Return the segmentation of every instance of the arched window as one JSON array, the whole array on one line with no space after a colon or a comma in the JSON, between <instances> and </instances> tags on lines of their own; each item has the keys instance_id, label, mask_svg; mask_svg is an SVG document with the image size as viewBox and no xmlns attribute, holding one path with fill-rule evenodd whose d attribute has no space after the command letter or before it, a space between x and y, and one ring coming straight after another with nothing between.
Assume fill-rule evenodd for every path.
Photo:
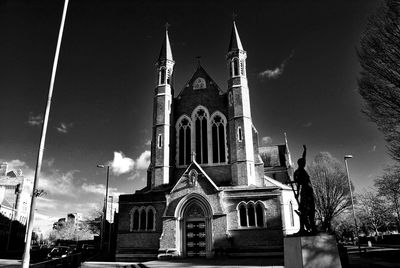
<instances>
[{"instance_id":1,"label":"arched window","mask_svg":"<svg viewBox=\"0 0 400 268\"><path fill-rule=\"evenodd\" d=\"M201 164L209 163L208 162L208 139L207 134L208 116L204 109L200 108L201 109L198 109L194 117L195 127L195 143L196 161Z\"/></svg>"},{"instance_id":2,"label":"arched window","mask_svg":"<svg viewBox=\"0 0 400 268\"><path fill-rule=\"evenodd\" d=\"M154 230L154 210L153 208L149 208L147 214L147 228L145 228L149 231Z\"/></svg>"},{"instance_id":3,"label":"arched window","mask_svg":"<svg viewBox=\"0 0 400 268\"><path fill-rule=\"evenodd\" d=\"M245 204L241 204L239 207L240 226L245 227L247 227L247 215L246 206Z\"/></svg>"},{"instance_id":4,"label":"arched window","mask_svg":"<svg viewBox=\"0 0 400 268\"><path fill-rule=\"evenodd\" d=\"M229 106L232 106L234 102L233 98L233 94L231 90L228 95L228 98Z\"/></svg>"},{"instance_id":5,"label":"arched window","mask_svg":"<svg viewBox=\"0 0 400 268\"><path fill-rule=\"evenodd\" d=\"M255 204L252 200L246 203L242 201L243 202L240 202L237 208L239 221L239 227L256 228L263 227L265 226L264 205L261 201L257 201Z\"/></svg>"},{"instance_id":6,"label":"arched window","mask_svg":"<svg viewBox=\"0 0 400 268\"><path fill-rule=\"evenodd\" d=\"M139 211L137 209L133 212L132 216L133 214L133 221L132 219L133 224L132 226L132 230L138 230L139 228Z\"/></svg>"},{"instance_id":7,"label":"arched window","mask_svg":"<svg viewBox=\"0 0 400 268\"><path fill-rule=\"evenodd\" d=\"M177 145L178 159L177 157L178 163L178 165L187 165L190 163L191 147L191 123L189 118L185 116L182 119L178 120L177 127L177 138L178 140Z\"/></svg>"},{"instance_id":8,"label":"arched window","mask_svg":"<svg viewBox=\"0 0 400 268\"><path fill-rule=\"evenodd\" d=\"M257 203L256 206L256 222L258 227L263 227L264 225L264 207L261 203Z\"/></svg>"},{"instance_id":9,"label":"arched window","mask_svg":"<svg viewBox=\"0 0 400 268\"><path fill-rule=\"evenodd\" d=\"M211 124L212 139L213 157L213 163L222 163L226 162L226 120L219 114L217 114L212 117Z\"/></svg>"},{"instance_id":10,"label":"arched window","mask_svg":"<svg viewBox=\"0 0 400 268\"><path fill-rule=\"evenodd\" d=\"M165 67L161 67L163 68L160 68L159 73L159 83L160 85L165 84L166 80L166 71Z\"/></svg>"},{"instance_id":11,"label":"arched window","mask_svg":"<svg viewBox=\"0 0 400 268\"><path fill-rule=\"evenodd\" d=\"M249 227L251 227L255 226L255 216L254 205L251 203L250 202L247 206L248 216Z\"/></svg>"},{"instance_id":12,"label":"arched window","mask_svg":"<svg viewBox=\"0 0 400 268\"><path fill-rule=\"evenodd\" d=\"M294 225L294 217L293 210L294 212L293 208L293 204L291 200L289 203L289 211L290 221L292 228Z\"/></svg>"},{"instance_id":13,"label":"arched window","mask_svg":"<svg viewBox=\"0 0 400 268\"><path fill-rule=\"evenodd\" d=\"M145 209L142 209L140 212L140 230L146 230L146 213Z\"/></svg>"},{"instance_id":14,"label":"arched window","mask_svg":"<svg viewBox=\"0 0 400 268\"><path fill-rule=\"evenodd\" d=\"M234 58L233 61L233 76L239 76L239 60L238 58Z\"/></svg>"}]
</instances>

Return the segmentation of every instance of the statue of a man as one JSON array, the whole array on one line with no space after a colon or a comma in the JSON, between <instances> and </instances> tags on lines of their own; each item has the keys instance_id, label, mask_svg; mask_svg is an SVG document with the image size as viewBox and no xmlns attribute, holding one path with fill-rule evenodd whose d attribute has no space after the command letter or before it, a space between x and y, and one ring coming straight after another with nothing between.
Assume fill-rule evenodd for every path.
<instances>
[{"instance_id":1,"label":"statue of a man","mask_svg":"<svg viewBox=\"0 0 400 268\"><path fill-rule=\"evenodd\" d=\"M297 190L296 199L299 201L300 227L299 233L302 234L307 232L316 233L315 220L315 207L314 194L310 178L308 174L305 169L306 163L306 147L307 146L303 145L304 150L303 153L302 158L298 159L298 167L294 174L294 181L297 186Z\"/></svg>"}]
</instances>

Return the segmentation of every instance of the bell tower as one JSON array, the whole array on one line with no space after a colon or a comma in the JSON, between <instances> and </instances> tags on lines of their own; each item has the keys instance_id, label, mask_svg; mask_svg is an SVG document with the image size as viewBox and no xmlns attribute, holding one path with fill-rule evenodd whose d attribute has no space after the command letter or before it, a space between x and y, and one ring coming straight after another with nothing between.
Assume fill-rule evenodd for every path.
<instances>
[{"instance_id":1,"label":"bell tower","mask_svg":"<svg viewBox=\"0 0 400 268\"><path fill-rule=\"evenodd\" d=\"M175 62L174 62L170 45L168 33L168 23L166 26L165 38L163 42L159 57L156 63L156 85L154 98L153 115L152 141L151 148L151 164L152 168L151 173L151 188L154 188L163 184L168 184L170 175L170 135L171 129L170 125L171 117L172 93L172 80L173 70Z\"/></svg>"},{"instance_id":2,"label":"bell tower","mask_svg":"<svg viewBox=\"0 0 400 268\"><path fill-rule=\"evenodd\" d=\"M232 175L232 182L236 185L256 185L255 175L253 137L251 113L250 108L250 101L246 70L246 62L247 54L242 45L235 22L233 22L231 37L228 52L226 57L229 72L228 87L228 101L229 105L228 109L230 141L230 160Z\"/></svg>"}]
</instances>

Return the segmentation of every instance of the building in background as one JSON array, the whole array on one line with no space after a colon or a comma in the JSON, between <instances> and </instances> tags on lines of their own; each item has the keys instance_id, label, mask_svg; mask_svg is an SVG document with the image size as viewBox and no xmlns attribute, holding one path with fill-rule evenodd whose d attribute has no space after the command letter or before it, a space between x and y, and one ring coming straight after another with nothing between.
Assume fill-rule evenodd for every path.
<instances>
[{"instance_id":1,"label":"building in background","mask_svg":"<svg viewBox=\"0 0 400 268\"><path fill-rule=\"evenodd\" d=\"M175 62L173 58L167 30L156 66L156 86L154 91L153 126L151 149L151 162L148 169L147 186L133 194L119 196L118 228L116 254L116 260L126 260L141 257L150 257L170 255L181 257L211 257L217 254L225 254L233 256L257 256L283 250L283 236L299 231L299 218L294 212L298 207L291 188L285 184L292 172L289 150L287 144L259 148L258 133L252 121L249 90L247 80L246 63L247 53L243 48L235 23L232 30L227 57L228 85L222 90L199 63L193 75L176 97L174 93L173 77Z\"/></svg>"},{"instance_id":2,"label":"building in background","mask_svg":"<svg viewBox=\"0 0 400 268\"><path fill-rule=\"evenodd\" d=\"M8 170L8 164L5 162L0 164L0 241L7 241L11 240L11 248L15 248L22 243L23 244L25 232L24 229L28 219L33 185L32 178L28 178L23 175L21 170ZM9 242L0 243L0 248L6 247L8 243Z\"/></svg>"}]
</instances>

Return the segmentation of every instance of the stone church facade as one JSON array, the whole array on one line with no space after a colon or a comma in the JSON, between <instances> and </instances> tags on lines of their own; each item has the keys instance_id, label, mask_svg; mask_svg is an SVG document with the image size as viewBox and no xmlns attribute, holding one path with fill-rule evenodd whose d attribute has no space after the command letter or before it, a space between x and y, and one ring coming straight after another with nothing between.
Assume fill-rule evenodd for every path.
<instances>
[{"instance_id":1,"label":"stone church facade","mask_svg":"<svg viewBox=\"0 0 400 268\"><path fill-rule=\"evenodd\" d=\"M283 246L283 236L298 231L299 225L298 216L293 212L298 207L291 189L285 183L290 177L292 167L287 142L281 145L266 147L259 147L258 134L252 122L249 91L246 70L246 52L243 48L235 23L232 28L228 52L226 56L229 76L227 88L222 90L199 64L192 77L176 97L174 93L173 82L174 62L167 30L156 66L157 81L154 93L153 124L151 151L151 162L148 169L147 186L133 194L119 196L118 229L116 255L117 261L143 257L169 256L186 257L211 257L218 254L237 255L262 255L272 251L281 251Z\"/></svg>"}]
</instances>

